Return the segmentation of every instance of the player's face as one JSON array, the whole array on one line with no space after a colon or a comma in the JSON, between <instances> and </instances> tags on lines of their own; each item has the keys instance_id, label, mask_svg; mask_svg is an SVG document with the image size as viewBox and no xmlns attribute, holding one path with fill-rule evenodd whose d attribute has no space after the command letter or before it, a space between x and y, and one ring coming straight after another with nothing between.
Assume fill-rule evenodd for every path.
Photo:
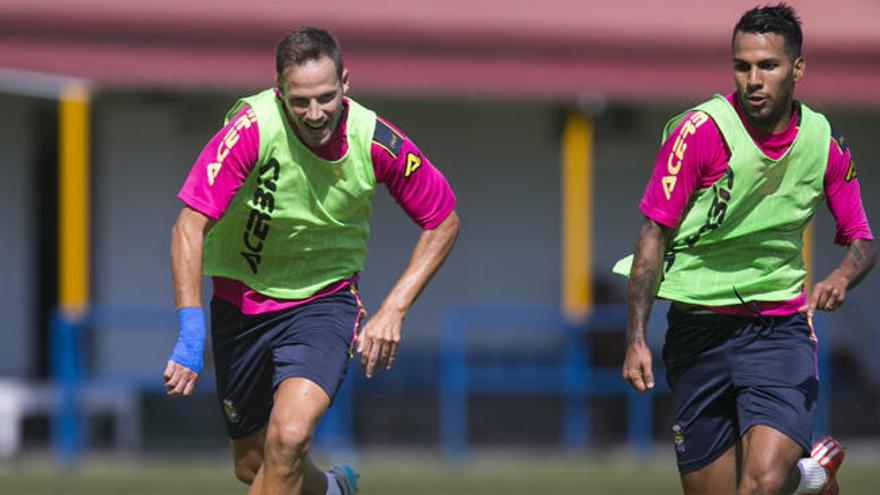
<instances>
[{"instance_id":1,"label":"player's face","mask_svg":"<svg viewBox=\"0 0 880 495\"><path fill-rule=\"evenodd\" d=\"M296 126L298 135L307 146L314 148L327 144L337 128L343 109L342 97L348 89L348 73L344 69L341 80L337 75L336 67L332 59L327 56L316 60L309 60L301 65L293 65L286 68L279 78L278 85Z\"/></svg>"},{"instance_id":2,"label":"player's face","mask_svg":"<svg viewBox=\"0 0 880 495\"><path fill-rule=\"evenodd\" d=\"M740 104L750 122L759 129L770 132L782 131L788 123L792 102L795 83L803 76L805 66L803 56L791 61L785 52L784 37L774 33L750 33L738 32L734 38L733 49L733 61L734 77Z\"/></svg>"}]
</instances>

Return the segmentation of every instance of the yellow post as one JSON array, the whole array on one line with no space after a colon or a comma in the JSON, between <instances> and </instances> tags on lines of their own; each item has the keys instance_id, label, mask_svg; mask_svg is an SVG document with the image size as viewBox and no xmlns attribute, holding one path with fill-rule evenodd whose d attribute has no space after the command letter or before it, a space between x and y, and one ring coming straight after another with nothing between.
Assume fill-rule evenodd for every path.
<instances>
[{"instance_id":1,"label":"yellow post","mask_svg":"<svg viewBox=\"0 0 880 495\"><path fill-rule=\"evenodd\" d=\"M562 208L562 264L561 268L563 313L572 321L581 321L586 318L591 308L593 300L592 275L592 164L593 128L592 123L582 112L572 112L566 120L562 138L562 172L561 176Z\"/></svg>"},{"instance_id":2,"label":"yellow post","mask_svg":"<svg viewBox=\"0 0 880 495\"><path fill-rule=\"evenodd\" d=\"M813 280L813 236L814 224L812 220L804 231L803 240L802 254L806 271L805 286L808 294L812 290Z\"/></svg>"},{"instance_id":3,"label":"yellow post","mask_svg":"<svg viewBox=\"0 0 880 495\"><path fill-rule=\"evenodd\" d=\"M89 208L90 190L90 97L88 88L82 83L73 83L61 90L59 106L59 148L58 249L58 296L60 309L67 317L74 318L82 315L88 307L90 288L90 268L89 264L90 242Z\"/></svg>"}]
</instances>

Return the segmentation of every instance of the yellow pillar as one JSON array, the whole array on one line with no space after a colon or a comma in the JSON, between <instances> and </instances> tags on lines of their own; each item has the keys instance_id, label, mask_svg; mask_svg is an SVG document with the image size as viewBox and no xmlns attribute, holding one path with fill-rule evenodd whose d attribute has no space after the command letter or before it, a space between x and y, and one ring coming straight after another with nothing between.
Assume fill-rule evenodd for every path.
<instances>
[{"instance_id":1,"label":"yellow pillar","mask_svg":"<svg viewBox=\"0 0 880 495\"><path fill-rule=\"evenodd\" d=\"M802 254L806 271L805 285L808 293L812 290L813 280L813 236L814 224L812 220L804 231L803 240Z\"/></svg>"},{"instance_id":2,"label":"yellow pillar","mask_svg":"<svg viewBox=\"0 0 880 495\"><path fill-rule=\"evenodd\" d=\"M562 221L561 286L563 313L572 321L582 321L589 314L593 301L592 272L592 168L593 124L583 113L573 111L566 120L562 138L562 156L561 193Z\"/></svg>"},{"instance_id":3,"label":"yellow pillar","mask_svg":"<svg viewBox=\"0 0 880 495\"><path fill-rule=\"evenodd\" d=\"M89 223L90 211L90 95L87 87L79 82L67 86L61 91L59 106L59 163L58 178L59 182L58 215L58 296L60 309L67 317L74 318L82 315L88 307L90 288L90 227Z\"/></svg>"}]
</instances>

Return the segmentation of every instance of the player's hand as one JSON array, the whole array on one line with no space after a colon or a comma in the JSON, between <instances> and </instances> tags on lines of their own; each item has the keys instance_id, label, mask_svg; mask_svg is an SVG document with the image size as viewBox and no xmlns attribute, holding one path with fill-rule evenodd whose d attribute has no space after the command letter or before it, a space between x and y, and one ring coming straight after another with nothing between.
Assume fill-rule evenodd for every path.
<instances>
[{"instance_id":1,"label":"player's hand","mask_svg":"<svg viewBox=\"0 0 880 495\"><path fill-rule=\"evenodd\" d=\"M191 394L197 383L198 375L202 369L205 340L205 320L202 308L198 307L185 307L177 310L178 325L179 333L177 341L163 373L163 377L167 395L174 396L187 396Z\"/></svg>"},{"instance_id":2,"label":"player's hand","mask_svg":"<svg viewBox=\"0 0 880 495\"><path fill-rule=\"evenodd\" d=\"M188 368L173 361L169 360L163 373L163 377L167 395L172 396L187 396L191 395L198 381L198 373Z\"/></svg>"},{"instance_id":3,"label":"player's hand","mask_svg":"<svg viewBox=\"0 0 880 495\"><path fill-rule=\"evenodd\" d=\"M833 311L839 308L844 302L846 295L848 280L843 276L833 272L827 278L815 285L810 296L807 301L798 311L804 313L809 317L813 316L816 310L829 311Z\"/></svg>"},{"instance_id":4,"label":"player's hand","mask_svg":"<svg viewBox=\"0 0 880 495\"><path fill-rule=\"evenodd\" d=\"M404 313L391 310L380 309L365 325L358 338L357 352L360 356L361 365L364 369L367 378L371 378L374 370L391 369L398 350Z\"/></svg>"},{"instance_id":5,"label":"player's hand","mask_svg":"<svg viewBox=\"0 0 880 495\"><path fill-rule=\"evenodd\" d=\"M622 370L622 377L634 388L641 393L654 387L654 379L652 371L652 360L651 351L643 341L639 341L628 344Z\"/></svg>"}]
</instances>

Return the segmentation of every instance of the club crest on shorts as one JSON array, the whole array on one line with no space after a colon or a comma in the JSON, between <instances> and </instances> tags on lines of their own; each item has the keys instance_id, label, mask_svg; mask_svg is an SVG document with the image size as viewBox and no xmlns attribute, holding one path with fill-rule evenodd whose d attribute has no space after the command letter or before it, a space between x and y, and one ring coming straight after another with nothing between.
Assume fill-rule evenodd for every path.
<instances>
[{"instance_id":1,"label":"club crest on shorts","mask_svg":"<svg viewBox=\"0 0 880 495\"><path fill-rule=\"evenodd\" d=\"M235 424L239 422L240 418L231 400L229 399L225 399L222 401L224 412L226 415L229 422Z\"/></svg>"},{"instance_id":2,"label":"club crest on shorts","mask_svg":"<svg viewBox=\"0 0 880 495\"><path fill-rule=\"evenodd\" d=\"M672 426L673 441L676 451L680 453L685 453L685 439L680 425L676 424Z\"/></svg>"}]
</instances>

